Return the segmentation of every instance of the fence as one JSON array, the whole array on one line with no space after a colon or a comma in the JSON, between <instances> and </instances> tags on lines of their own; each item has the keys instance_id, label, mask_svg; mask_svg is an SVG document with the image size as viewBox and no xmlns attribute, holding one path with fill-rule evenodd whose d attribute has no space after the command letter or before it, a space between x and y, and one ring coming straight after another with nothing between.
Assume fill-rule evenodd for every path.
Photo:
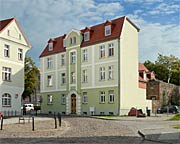
<instances>
[{"instance_id":1,"label":"fence","mask_svg":"<svg viewBox=\"0 0 180 144\"><path fill-rule=\"evenodd\" d=\"M6 117L14 117L22 115L22 112L20 111L1 111L2 114L3 112L3 116Z\"/></svg>"}]
</instances>

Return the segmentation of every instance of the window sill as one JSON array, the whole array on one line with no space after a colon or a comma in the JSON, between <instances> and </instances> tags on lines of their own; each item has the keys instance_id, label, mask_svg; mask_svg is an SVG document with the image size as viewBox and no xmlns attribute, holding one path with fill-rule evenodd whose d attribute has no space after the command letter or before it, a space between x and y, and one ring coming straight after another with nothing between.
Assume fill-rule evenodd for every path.
<instances>
[{"instance_id":1,"label":"window sill","mask_svg":"<svg viewBox=\"0 0 180 144\"><path fill-rule=\"evenodd\" d=\"M84 102L81 104L88 104L88 102Z\"/></svg>"},{"instance_id":2,"label":"window sill","mask_svg":"<svg viewBox=\"0 0 180 144\"><path fill-rule=\"evenodd\" d=\"M8 108L12 106L9 105L5 106L7 105L2 105L2 107L8 107Z\"/></svg>"},{"instance_id":3,"label":"window sill","mask_svg":"<svg viewBox=\"0 0 180 144\"><path fill-rule=\"evenodd\" d=\"M47 103L47 105L53 105L53 103Z\"/></svg>"},{"instance_id":4,"label":"window sill","mask_svg":"<svg viewBox=\"0 0 180 144\"><path fill-rule=\"evenodd\" d=\"M53 87L53 85L49 85L46 87Z\"/></svg>"},{"instance_id":5,"label":"window sill","mask_svg":"<svg viewBox=\"0 0 180 144\"><path fill-rule=\"evenodd\" d=\"M101 102L98 104L105 104L105 102Z\"/></svg>"},{"instance_id":6,"label":"window sill","mask_svg":"<svg viewBox=\"0 0 180 144\"><path fill-rule=\"evenodd\" d=\"M9 82L13 82L10 80L4 80L2 81Z\"/></svg>"},{"instance_id":7,"label":"window sill","mask_svg":"<svg viewBox=\"0 0 180 144\"><path fill-rule=\"evenodd\" d=\"M108 102L108 104L114 104L114 102Z\"/></svg>"}]
</instances>

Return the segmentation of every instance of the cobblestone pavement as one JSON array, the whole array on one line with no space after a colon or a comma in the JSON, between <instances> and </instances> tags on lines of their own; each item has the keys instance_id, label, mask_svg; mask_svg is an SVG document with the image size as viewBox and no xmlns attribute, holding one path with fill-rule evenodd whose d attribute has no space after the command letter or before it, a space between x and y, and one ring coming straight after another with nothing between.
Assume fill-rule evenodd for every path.
<instances>
[{"instance_id":1,"label":"cobblestone pavement","mask_svg":"<svg viewBox=\"0 0 180 144\"><path fill-rule=\"evenodd\" d=\"M35 131L32 131L32 127L31 123L21 124L8 124L4 125L3 129L0 133L0 144L21 143L59 143L72 144L70 143L82 144L86 143L87 144L130 144L128 143L135 144L161 144L160 142L156 142L143 140L138 134L136 129L144 127L139 123L148 124L143 120L139 119L133 120L134 119L126 120L128 119L108 120L98 119L94 118L82 117L63 117L62 126L55 129L54 126L54 119L47 119L36 121L35 119ZM133 123L137 125L135 127ZM138 123L141 126L137 126ZM167 142L170 143L172 142Z\"/></svg>"}]
</instances>

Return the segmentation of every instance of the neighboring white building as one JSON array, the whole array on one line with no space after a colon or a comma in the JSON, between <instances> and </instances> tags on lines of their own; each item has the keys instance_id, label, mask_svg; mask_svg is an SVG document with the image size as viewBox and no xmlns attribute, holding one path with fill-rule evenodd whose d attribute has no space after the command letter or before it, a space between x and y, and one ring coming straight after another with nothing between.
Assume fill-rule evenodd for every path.
<instances>
[{"instance_id":1,"label":"neighboring white building","mask_svg":"<svg viewBox=\"0 0 180 144\"><path fill-rule=\"evenodd\" d=\"M10 18L12 19L8 19L0 21L0 110L1 112L6 111L20 111L21 103L21 96L24 90L24 60L26 52L31 48L31 44L30 44L20 26L15 18Z\"/></svg>"}]
</instances>

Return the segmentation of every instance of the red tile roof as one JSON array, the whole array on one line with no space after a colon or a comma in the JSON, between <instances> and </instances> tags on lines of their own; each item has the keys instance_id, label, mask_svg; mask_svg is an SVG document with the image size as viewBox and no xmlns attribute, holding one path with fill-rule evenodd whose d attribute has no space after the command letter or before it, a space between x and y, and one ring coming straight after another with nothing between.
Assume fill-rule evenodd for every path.
<instances>
[{"instance_id":1,"label":"red tile roof","mask_svg":"<svg viewBox=\"0 0 180 144\"><path fill-rule=\"evenodd\" d=\"M144 64L140 63L139 64L139 71L142 71L149 72L149 71L145 66Z\"/></svg>"},{"instance_id":2,"label":"red tile roof","mask_svg":"<svg viewBox=\"0 0 180 144\"><path fill-rule=\"evenodd\" d=\"M118 38L121 36L121 32L123 27L124 21L126 18L139 32L139 28L132 23L126 16L115 19L111 21L107 21L104 23L100 24L90 27L85 27L84 29L80 30L81 32L81 34L83 34L89 30L90 32L90 40L88 41L82 41L81 46L82 47L83 47L94 44L111 40ZM63 46L63 40L64 36L60 36L60 37L56 38L55 37L56 43L54 46L53 51L48 51L48 46L46 46L44 50L41 54L40 57L46 56L61 52L66 51L66 50ZM105 31L104 29L106 24L111 24L111 35L107 36L105 36Z\"/></svg>"},{"instance_id":3,"label":"red tile roof","mask_svg":"<svg viewBox=\"0 0 180 144\"><path fill-rule=\"evenodd\" d=\"M9 18L11 19L1 20L0 23L0 32L13 20L15 19L13 18Z\"/></svg>"}]
</instances>

